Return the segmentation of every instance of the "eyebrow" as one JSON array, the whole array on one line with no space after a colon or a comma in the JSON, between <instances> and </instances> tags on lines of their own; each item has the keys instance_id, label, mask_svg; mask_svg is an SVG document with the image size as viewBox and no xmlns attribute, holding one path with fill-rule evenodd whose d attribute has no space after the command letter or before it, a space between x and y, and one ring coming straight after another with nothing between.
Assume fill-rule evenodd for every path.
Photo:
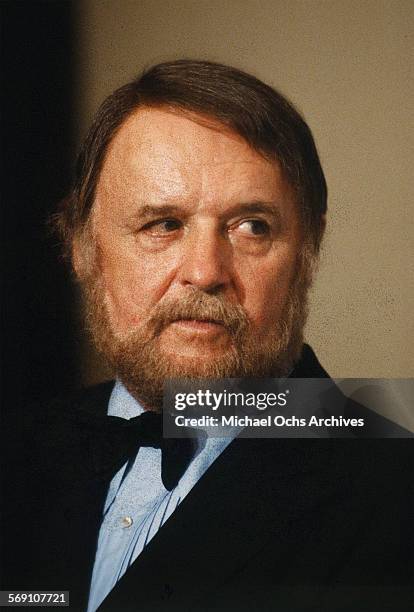
<instances>
[{"instance_id":1,"label":"eyebrow","mask_svg":"<svg viewBox=\"0 0 414 612\"><path fill-rule=\"evenodd\" d=\"M254 214L259 213L275 215L280 217L281 211L281 207L279 203L275 201L265 201L258 200L254 201L237 203L227 209L224 214L225 216L229 216L240 213ZM134 215L134 217L145 218L161 215L175 215L190 212L183 207L175 204L142 204L138 209Z\"/></svg>"},{"instance_id":2,"label":"eyebrow","mask_svg":"<svg viewBox=\"0 0 414 612\"><path fill-rule=\"evenodd\" d=\"M239 212L255 214L256 213L260 213L276 215L280 215L281 211L281 207L279 203L274 201L272 202L258 200L256 201L247 202L243 203L239 203L228 209L228 213L233 213Z\"/></svg>"},{"instance_id":3,"label":"eyebrow","mask_svg":"<svg viewBox=\"0 0 414 612\"><path fill-rule=\"evenodd\" d=\"M183 212L183 210L180 206L171 204L153 205L149 204L145 204L141 206L140 205L134 216L136 216L140 218L145 217L151 217L155 215L172 215Z\"/></svg>"}]
</instances>

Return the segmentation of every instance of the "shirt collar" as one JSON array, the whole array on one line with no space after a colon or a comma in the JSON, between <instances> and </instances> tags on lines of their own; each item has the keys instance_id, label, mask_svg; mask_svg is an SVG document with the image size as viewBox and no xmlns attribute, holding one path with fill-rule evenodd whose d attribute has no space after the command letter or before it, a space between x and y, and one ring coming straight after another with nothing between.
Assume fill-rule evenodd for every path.
<instances>
[{"instance_id":1,"label":"shirt collar","mask_svg":"<svg viewBox=\"0 0 414 612\"><path fill-rule=\"evenodd\" d=\"M138 416L144 412L145 410L141 404L134 398L119 379L117 379L111 394L108 405L108 415L129 419ZM227 444L239 434L242 429L241 427L229 427L226 433ZM204 448L206 440L205 440L204 436L198 438L198 448L196 454L200 453Z\"/></svg>"}]
</instances>

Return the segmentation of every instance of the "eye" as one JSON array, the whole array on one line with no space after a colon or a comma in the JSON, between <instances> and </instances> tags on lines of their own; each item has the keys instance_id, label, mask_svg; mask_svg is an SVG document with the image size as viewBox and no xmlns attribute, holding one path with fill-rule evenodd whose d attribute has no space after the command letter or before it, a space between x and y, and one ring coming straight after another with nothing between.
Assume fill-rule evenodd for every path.
<instances>
[{"instance_id":1,"label":"eye","mask_svg":"<svg viewBox=\"0 0 414 612\"><path fill-rule=\"evenodd\" d=\"M178 230L182 227L182 223L176 219L163 219L155 221L146 224L142 229L142 231L155 236L164 236L172 233Z\"/></svg>"},{"instance_id":2,"label":"eye","mask_svg":"<svg viewBox=\"0 0 414 612\"><path fill-rule=\"evenodd\" d=\"M270 227L268 223L264 220L260 219L249 219L241 222L235 229L239 230L243 234L249 236L265 236L269 235L270 231Z\"/></svg>"}]
</instances>

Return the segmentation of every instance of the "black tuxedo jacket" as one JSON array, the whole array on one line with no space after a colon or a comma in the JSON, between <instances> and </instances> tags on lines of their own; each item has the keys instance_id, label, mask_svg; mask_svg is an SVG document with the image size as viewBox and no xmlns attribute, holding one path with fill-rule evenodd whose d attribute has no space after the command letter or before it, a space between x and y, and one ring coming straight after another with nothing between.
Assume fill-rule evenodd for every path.
<instances>
[{"instance_id":1,"label":"black tuxedo jacket","mask_svg":"<svg viewBox=\"0 0 414 612\"><path fill-rule=\"evenodd\" d=\"M414 557L413 548L412 439L247 439L237 438L226 448L124 575L99 608L103 612L229 611L356 611L409 610L411 605ZM9 454L5 486L3 589L70 590L70 610L85 610L104 500L113 470L103 474L96 469L96 460L76 416L81 413L106 414L112 384L104 384L38 411L17 415L15 424L5 436ZM302 358L292 374L297 377L327 377L310 348L305 346Z\"/></svg>"}]
</instances>

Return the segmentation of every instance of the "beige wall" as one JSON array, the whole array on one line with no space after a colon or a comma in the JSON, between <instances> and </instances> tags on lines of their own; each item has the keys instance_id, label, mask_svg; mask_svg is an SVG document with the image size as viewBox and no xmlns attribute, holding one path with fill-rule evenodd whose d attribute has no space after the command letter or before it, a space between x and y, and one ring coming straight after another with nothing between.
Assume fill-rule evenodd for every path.
<instances>
[{"instance_id":1,"label":"beige wall","mask_svg":"<svg viewBox=\"0 0 414 612\"><path fill-rule=\"evenodd\" d=\"M184 56L209 59L229 63L251 72L277 87L291 99L305 115L315 135L330 189L328 230L318 279L312 294L312 312L307 329L307 337L330 373L337 377L408 377L414 375L414 338L412 318L414 289L413 190L413 146L411 105L414 98L412 66L414 62L412 47L414 3L410 0L83 0L78 5L79 79L79 133L83 133L99 103L110 91L138 73L143 67L155 62ZM88 365L86 379L93 380L101 375Z\"/></svg>"}]
</instances>

